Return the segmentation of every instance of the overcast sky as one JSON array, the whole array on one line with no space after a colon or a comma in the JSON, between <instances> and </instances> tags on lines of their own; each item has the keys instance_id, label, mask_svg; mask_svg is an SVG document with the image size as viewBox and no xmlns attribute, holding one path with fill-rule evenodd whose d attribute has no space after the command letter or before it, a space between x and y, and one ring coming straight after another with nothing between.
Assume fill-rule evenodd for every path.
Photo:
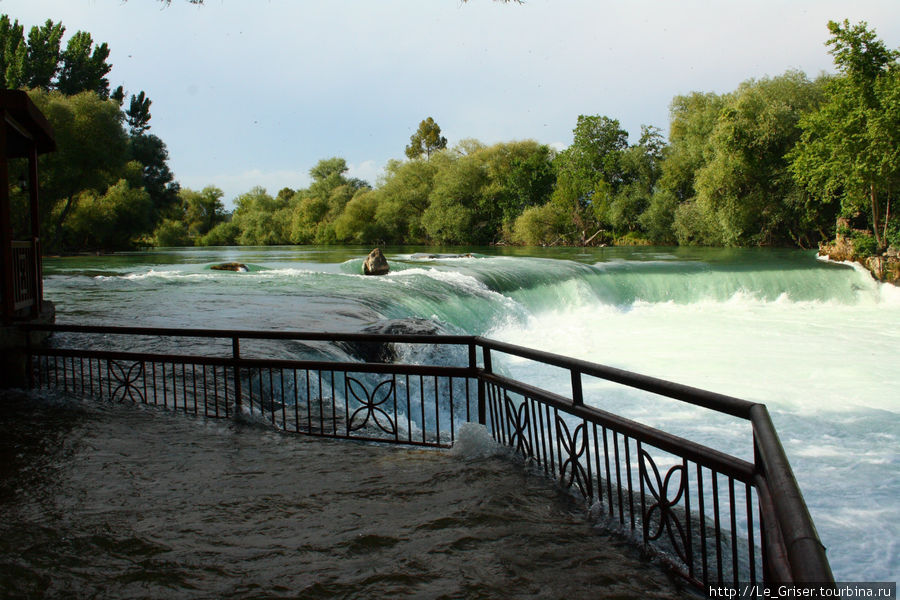
<instances>
[{"instance_id":1,"label":"overcast sky","mask_svg":"<svg viewBox=\"0 0 900 600\"><path fill-rule=\"evenodd\" d=\"M67 26L66 37L82 29L110 45L111 87L123 85L130 94L144 90L152 101L152 130L168 144L171 168L183 186L198 189L211 184L223 188L229 208L234 197L260 184L274 195L281 187L303 188L309 184L308 170L320 159L340 155L351 165L351 175L374 183L388 159L404 157L404 147L422 119L433 116L451 145L467 137L490 143L531 138L561 148L569 144L578 114L615 117L636 141L642 123L668 130L668 105L675 95L696 91L724 93L735 89L740 82L800 69L813 77L834 67L825 45L828 20L866 21L891 48L900 47L900 0L529 0L523 5L457 0L207 0L202 7L175 0L167 7L155 0L0 0L0 11L30 28L50 18Z\"/></svg>"}]
</instances>

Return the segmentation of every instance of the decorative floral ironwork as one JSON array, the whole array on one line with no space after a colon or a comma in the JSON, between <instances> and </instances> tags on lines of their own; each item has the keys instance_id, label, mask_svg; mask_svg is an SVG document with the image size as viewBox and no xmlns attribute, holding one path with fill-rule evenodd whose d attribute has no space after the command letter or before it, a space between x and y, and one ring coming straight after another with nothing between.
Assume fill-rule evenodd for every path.
<instances>
[{"instance_id":1,"label":"decorative floral ironwork","mask_svg":"<svg viewBox=\"0 0 900 600\"><path fill-rule=\"evenodd\" d=\"M392 418L381 406L394 394L394 381L390 379L381 382L369 393L365 386L358 380L348 376L347 383L350 395L363 405L351 414L348 423L349 431L356 431L367 426L370 419L384 432L392 435L396 433L396 426ZM360 416L364 411L364 416Z\"/></svg>"},{"instance_id":2,"label":"decorative floral ironwork","mask_svg":"<svg viewBox=\"0 0 900 600\"><path fill-rule=\"evenodd\" d=\"M592 486L587 473L579 458L587 453L587 428L585 422L580 423L571 434L567 423L557 415L556 420L557 437L568 458L564 460L560 459L560 481L566 488L576 484L582 495L586 498L592 497Z\"/></svg>"},{"instance_id":3,"label":"decorative floral ironwork","mask_svg":"<svg viewBox=\"0 0 900 600\"><path fill-rule=\"evenodd\" d=\"M651 456L642 447L639 453L641 478L656 501L646 511L643 517L645 541L656 541L661 537L664 530L678 555L687 565L689 561L687 547L687 536L676 512L671 508L678 504L686 492L686 479L685 468L683 464L674 465L666 473L665 478L661 477L659 470ZM651 525L658 511L659 515L655 530L651 532ZM649 463L650 469L646 468Z\"/></svg>"},{"instance_id":4,"label":"decorative floral ironwork","mask_svg":"<svg viewBox=\"0 0 900 600\"><path fill-rule=\"evenodd\" d=\"M118 384L110 393L111 400L122 402L129 398L132 402L144 403L145 399L142 391L137 385L139 380L142 380L144 372L144 363L140 361L135 362L127 367L117 361L110 360L108 364L109 371L113 380Z\"/></svg>"},{"instance_id":5,"label":"decorative floral ironwork","mask_svg":"<svg viewBox=\"0 0 900 600\"><path fill-rule=\"evenodd\" d=\"M530 415L528 407L528 403L523 401L518 407L506 392L504 394L505 407L507 418L507 422L512 425L513 430L510 436L509 444L514 447L526 457L533 456L531 444L527 436L527 432L530 422Z\"/></svg>"}]
</instances>

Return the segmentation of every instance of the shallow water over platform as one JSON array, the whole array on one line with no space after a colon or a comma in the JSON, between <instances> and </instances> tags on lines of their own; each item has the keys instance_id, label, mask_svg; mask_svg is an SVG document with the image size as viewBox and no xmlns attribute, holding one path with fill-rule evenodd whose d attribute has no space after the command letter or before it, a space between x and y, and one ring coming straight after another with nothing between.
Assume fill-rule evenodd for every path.
<instances>
[{"instance_id":1,"label":"shallow water over platform","mask_svg":"<svg viewBox=\"0 0 900 600\"><path fill-rule=\"evenodd\" d=\"M278 433L253 423L207 420L140 407L3 393L0 404L0 591L12 597L218 598L271 597L334 598L672 598L687 595L678 581L619 536L591 528L580 503L559 492L542 474L534 474L498 449L478 446L461 451L418 450L315 439Z\"/></svg>"}]
</instances>

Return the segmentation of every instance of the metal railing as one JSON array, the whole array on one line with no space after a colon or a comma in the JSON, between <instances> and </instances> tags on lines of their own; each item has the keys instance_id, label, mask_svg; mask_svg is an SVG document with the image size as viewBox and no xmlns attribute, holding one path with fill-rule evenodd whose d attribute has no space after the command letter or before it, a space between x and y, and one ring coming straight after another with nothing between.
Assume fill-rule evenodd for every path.
<instances>
[{"instance_id":1,"label":"metal railing","mask_svg":"<svg viewBox=\"0 0 900 600\"><path fill-rule=\"evenodd\" d=\"M32 386L120 401L157 405L199 416L255 418L287 431L329 437L429 446L452 446L462 423L482 423L497 441L506 444L586 502L594 515L635 538L697 586L772 583L834 582L826 556L765 406L621 370L473 336L391 335L28 325L26 330L59 332L54 346L30 346L25 350L31 365ZM584 403L584 379L605 380L748 421L752 427L753 463ZM450 348L453 365L348 362L329 358L327 350L337 344L350 349L368 344ZM505 375L494 367L498 356L530 361L567 373L569 393L543 389ZM163 338L174 338L183 346L188 338L203 339L204 354L146 352ZM274 344L300 344L310 360L270 358ZM244 349L259 343L270 345L261 352Z\"/></svg>"}]
</instances>

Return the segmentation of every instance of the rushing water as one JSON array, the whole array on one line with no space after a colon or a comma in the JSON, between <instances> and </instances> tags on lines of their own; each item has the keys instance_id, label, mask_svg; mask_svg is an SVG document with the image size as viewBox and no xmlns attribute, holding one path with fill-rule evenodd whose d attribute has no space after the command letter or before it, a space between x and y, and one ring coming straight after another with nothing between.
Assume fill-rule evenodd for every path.
<instances>
[{"instance_id":1,"label":"rushing water","mask_svg":"<svg viewBox=\"0 0 900 600\"><path fill-rule=\"evenodd\" d=\"M366 248L275 248L167 250L110 256L51 259L45 262L45 295L57 303L59 322L233 328L351 331L390 319L425 318L451 333L472 333L619 367L768 404L839 580L897 581L899 573L900 508L897 456L900 445L900 372L895 365L900 344L900 289L874 282L867 273L849 266L824 263L808 252L761 250L622 249L480 249L471 257L422 257L413 249L388 249L392 273L376 279L359 275ZM674 402L613 390L600 382L585 383L587 401L744 457L750 456L749 429L744 422L703 416ZM544 387L567 386L560 374L507 360L500 367ZM210 271L209 264L236 260L251 266L247 273Z\"/></svg>"}]
</instances>

